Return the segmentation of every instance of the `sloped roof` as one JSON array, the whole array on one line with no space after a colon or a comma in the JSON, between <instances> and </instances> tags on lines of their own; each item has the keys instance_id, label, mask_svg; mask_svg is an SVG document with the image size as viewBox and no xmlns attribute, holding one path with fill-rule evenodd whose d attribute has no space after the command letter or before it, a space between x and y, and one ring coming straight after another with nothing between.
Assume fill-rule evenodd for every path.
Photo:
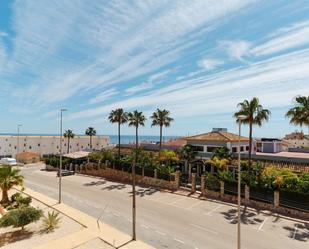
<instances>
[{"instance_id":1,"label":"sloped roof","mask_svg":"<svg viewBox=\"0 0 309 249\"><path fill-rule=\"evenodd\" d=\"M37 153L35 152L31 152L25 151L27 152L21 152L17 154L17 157L20 158L28 158L39 157L41 156Z\"/></svg>"},{"instance_id":2,"label":"sloped roof","mask_svg":"<svg viewBox=\"0 0 309 249\"><path fill-rule=\"evenodd\" d=\"M233 142L237 142L239 141L239 137L237 134L229 133L231 132L218 131L214 131L212 132L206 133L188 137L187 136L186 140L205 141L214 141ZM241 136L240 139L240 141L245 142L249 141L249 138Z\"/></svg>"}]
</instances>

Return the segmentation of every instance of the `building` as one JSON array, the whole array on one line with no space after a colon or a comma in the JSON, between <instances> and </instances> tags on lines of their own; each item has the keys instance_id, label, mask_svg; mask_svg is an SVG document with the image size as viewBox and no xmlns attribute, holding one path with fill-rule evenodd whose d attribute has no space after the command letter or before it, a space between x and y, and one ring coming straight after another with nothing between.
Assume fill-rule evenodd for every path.
<instances>
[{"instance_id":1,"label":"building","mask_svg":"<svg viewBox=\"0 0 309 249\"><path fill-rule=\"evenodd\" d=\"M277 153L283 151L283 147L282 140L275 138L260 138L262 139L258 139L256 143L257 145L257 152L270 153Z\"/></svg>"},{"instance_id":2,"label":"building","mask_svg":"<svg viewBox=\"0 0 309 249\"><path fill-rule=\"evenodd\" d=\"M228 132L226 128L214 128L211 132L192 136L186 138L188 144L192 145L193 149L198 153L197 157L208 158L212 157L214 151L218 148L223 147L227 148L230 152L234 153L238 153L239 139L239 135ZM240 136L240 153L249 153L249 138ZM253 141L252 152L254 154L256 150L255 144Z\"/></svg>"},{"instance_id":3,"label":"building","mask_svg":"<svg viewBox=\"0 0 309 249\"><path fill-rule=\"evenodd\" d=\"M284 137L284 141L285 141L289 142L290 146L289 149L294 148L309 149L309 135L306 135L302 132L294 132L290 134L288 134Z\"/></svg>"},{"instance_id":4,"label":"building","mask_svg":"<svg viewBox=\"0 0 309 249\"><path fill-rule=\"evenodd\" d=\"M17 152L33 152L37 153L41 156L45 155L58 154L60 153L60 136L0 136L0 156L3 157L7 156L10 157L16 157ZM76 136L70 140L69 148L70 152L80 151L90 149L90 136ZM92 149L99 150L106 147L109 142L109 136L92 136ZM63 137L62 142L62 146L63 153L66 153L68 149L68 143L67 139Z\"/></svg>"}]
</instances>

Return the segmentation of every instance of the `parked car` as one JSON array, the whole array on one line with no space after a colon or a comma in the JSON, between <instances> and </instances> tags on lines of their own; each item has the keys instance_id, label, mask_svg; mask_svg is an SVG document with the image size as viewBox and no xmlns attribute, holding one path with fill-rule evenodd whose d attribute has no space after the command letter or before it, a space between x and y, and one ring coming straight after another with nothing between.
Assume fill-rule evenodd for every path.
<instances>
[{"instance_id":1,"label":"parked car","mask_svg":"<svg viewBox=\"0 0 309 249\"><path fill-rule=\"evenodd\" d=\"M0 160L0 164L4 165L15 166L17 165L17 163L16 159L12 158L1 158Z\"/></svg>"},{"instance_id":2,"label":"parked car","mask_svg":"<svg viewBox=\"0 0 309 249\"><path fill-rule=\"evenodd\" d=\"M66 176L73 175L76 173L74 171L64 170L61 171L61 176ZM57 175L59 178L59 172L58 170Z\"/></svg>"}]
</instances>

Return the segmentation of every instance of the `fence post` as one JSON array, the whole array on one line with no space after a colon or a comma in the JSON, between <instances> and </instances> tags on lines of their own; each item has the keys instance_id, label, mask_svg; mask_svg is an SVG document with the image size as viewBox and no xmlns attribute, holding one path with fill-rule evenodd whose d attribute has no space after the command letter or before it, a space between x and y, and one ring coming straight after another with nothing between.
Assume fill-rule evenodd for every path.
<instances>
[{"instance_id":1,"label":"fence post","mask_svg":"<svg viewBox=\"0 0 309 249\"><path fill-rule=\"evenodd\" d=\"M178 169L175 173L175 181L176 189L178 190L180 186L180 172Z\"/></svg>"},{"instance_id":2,"label":"fence post","mask_svg":"<svg viewBox=\"0 0 309 249\"><path fill-rule=\"evenodd\" d=\"M274 205L275 207L279 207L279 205L280 195L278 190L275 190L274 193Z\"/></svg>"},{"instance_id":3,"label":"fence post","mask_svg":"<svg viewBox=\"0 0 309 249\"><path fill-rule=\"evenodd\" d=\"M189 166L188 173L189 179L188 179L190 183L191 181L191 177L192 165L190 162L188 165Z\"/></svg>"},{"instance_id":4,"label":"fence post","mask_svg":"<svg viewBox=\"0 0 309 249\"><path fill-rule=\"evenodd\" d=\"M220 197L223 197L224 195L224 181L220 181Z\"/></svg>"},{"instance_id":5,"label":"fence post","mask_svg":"<svg viewBox=\"0 0 309 249\"><path fill-rule=\"evenodd\" d=\"M205 175L202 175L201 178L201 191L202 195L205 195L206 193L206 188L205 190L206 184L206 179Z\"/></svg>"},{"instance_id":6,"label":"fence post","mask_svg":"<svg viewBox=\"0 0 309 249\"><path fill-rule=\"evenodd\" d=\"M154 178L157 179L157 169L155 169L154 172Z\"/></svg>"},{"instance_id":7,"label":"fence post","mask_svg":"<svg viewBox=\"0 0 309 249\"><path fill-rule=\"evenodd\" d=\"M196 173L192 173L191 176L191 193L195 193L196 191Z\"/></svg>"},{"instance_id":8,"label":"fence post","mask_svg":"<svg viewBox=\"0 0 309 249\"><path fill-rule=\"evenodd\" d=\"M143 165L142 170L142 177L144 177L144 171L145 167Z\"/></svg>"},{"instance_id":9,"label":"fence post","mask_svg":"<svg viewBox=\"0 0 309 249\"><path fill-rule=\"evenodd\" d=\"M248 205L250 198L250 188L246 183L245 188L245 203L247 203Z\"/></svg>"}]
</instances>

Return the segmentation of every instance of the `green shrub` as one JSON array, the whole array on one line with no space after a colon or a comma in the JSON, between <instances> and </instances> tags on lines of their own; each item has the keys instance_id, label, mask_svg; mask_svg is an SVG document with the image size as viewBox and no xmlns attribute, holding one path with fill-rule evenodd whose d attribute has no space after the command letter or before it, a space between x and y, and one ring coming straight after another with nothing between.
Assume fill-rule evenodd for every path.
<instances>
[{"instance_id":1,"label":"green shrub","mask_svg":"<svg viewBox=\"0 0 309 249\"><path fill-rule=\"evenodd\" d=\"M53 231L57 228L58 228L59 223L61 218L59 217L59 213L54 211L50 212L49 211L46 217L44 214L43 221L43 231L48 233Z\"/></svg>"},{"instance_id":2,"label":"green shrub","mask_svg":"<svg viewBox=\"0 0 309 249\"><path fill-rule=\"evenodd\" d=\"M21 193L16 193L11 196L11 200L9 204L6 207L6 209L10 210L12 209L16 209L25 206L29 206L32 200L33 199L29 196L23 197Z\"/></svg>"},{"instance_id":3,"label":"green shrub","mask_svg":"<svg viewBox=\"0 0 309 249\"><path fill-rule=\"evenodd\" d=\"M218 178L213 174L212 173L208 173L205 175L206 187L207 189L214 190L219 188L220 187L220 183Z\"/></svg>"},{"instance_id":4,"label":"green shrub","mask_svg":"<svg viewBox=\"0 0 309 249\"><path fill-rule=\"evenodd\" d=\"M23 206L23 207L16 209L10 211L3 216L0 220L0 227L7 227L12 226L15 228L21 227L22 231L23 230L25 226L40 219L42 215L42 211L33 207L29 206Z\"/></svg>"}]
</instances>

